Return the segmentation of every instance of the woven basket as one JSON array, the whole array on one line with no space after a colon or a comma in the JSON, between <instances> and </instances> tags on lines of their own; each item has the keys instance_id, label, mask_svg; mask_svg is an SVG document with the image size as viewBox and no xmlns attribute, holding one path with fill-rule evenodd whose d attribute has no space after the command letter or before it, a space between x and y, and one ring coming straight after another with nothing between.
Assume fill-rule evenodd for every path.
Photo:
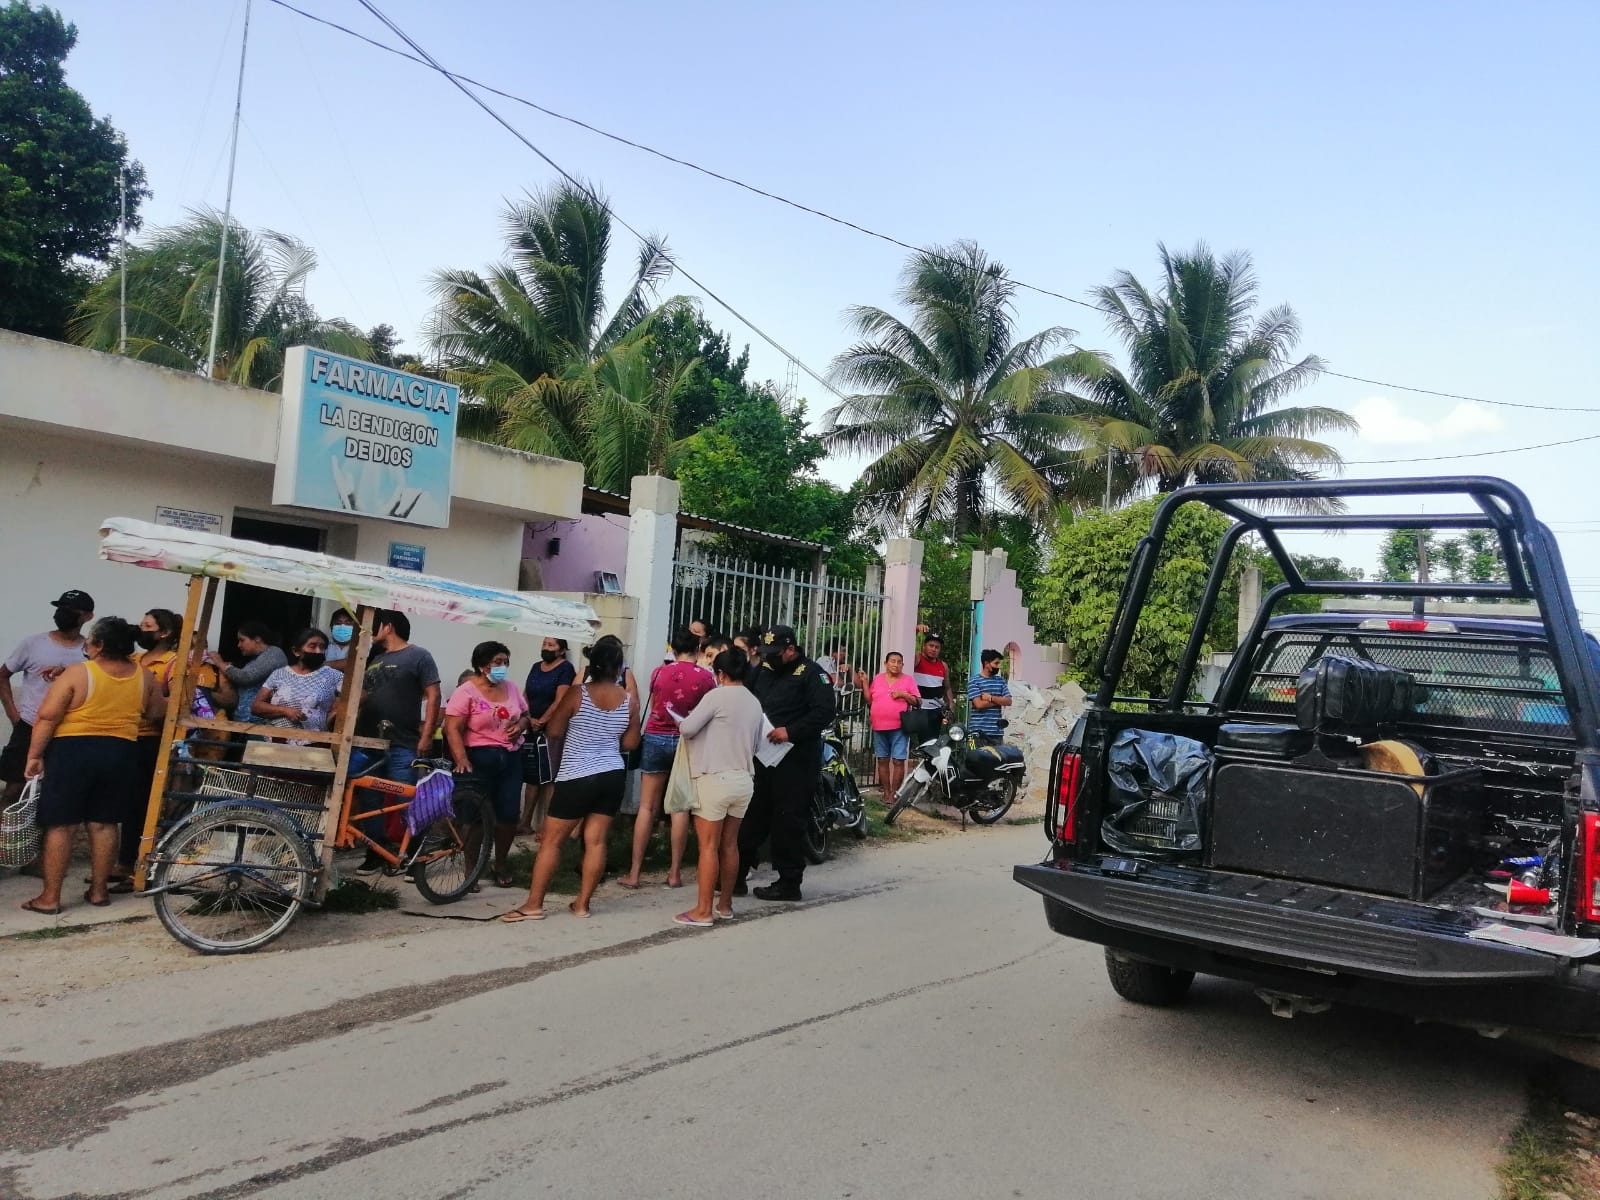
<instances>
[{"instance_id":1,"label":"woven basket","mask_svg":"<svg viewBox=\"0 0 1600 1200\"><path fill-rule=\"evenodd\" d=\"M41 832L37 825L37 807L40 785L38 779L27 781L19 800L0 812L0 867L22 868L38 856L41 846Z\"/></svg>"}]
</instances>

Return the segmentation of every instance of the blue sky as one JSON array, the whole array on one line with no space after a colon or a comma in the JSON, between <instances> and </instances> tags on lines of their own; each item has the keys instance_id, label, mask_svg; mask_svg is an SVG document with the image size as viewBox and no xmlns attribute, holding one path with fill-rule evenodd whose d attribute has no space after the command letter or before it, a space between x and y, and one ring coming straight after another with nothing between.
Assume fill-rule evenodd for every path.
<instances>
[{"instance_id":1,"label":"blue sky","mask_svg":"<svg viewBox=\"0 0 1600 1200\"><path fill-rule=\"evenodd\" d=\"M1469 2L1003 4L731 3L531 5L504 0L383 0L381 8L451 69L920 245L973 237L1020 278L1077 297L1121 267L1152 279L1156 242L1252 252L1266 302L1291 302L1305 325L1304 345L1346 373L1490 399L1582 406L1592 413L1543 413L1474 405L1328 378L1301 400L1350 408L1363 418L1364 434L1340 441L1355 475L1483 470L1520 483L1560 534L1580 603L1600 628L1600 510L1591 481L1600 443L1435 463L1380 465L1365 460L1482 452L1600 433L1600 364L1592 274L1599 255L1600 172L1592 152L1600 5L1588 0ZM326 313L396 325L413 345L430 301L424 280L438 266L482 266L498 256L501 200L552 180L552 172L438 76L255 0L235 198L240 220L297 234L320 252L310 297ZM505 116L565 168L600 183L629 223L666 234L682 263L819 373L848 340L841 313L852 302L891 305L902 251L495 99ZM243 0L63 0L81 35L68 78L127 134L155 189L145 216L158 224L201 202L220 206ZM1093 311L1024 293L1018 328L1069 325L1089 348L1117 349ZM757 375L784 380L786 360L708 300L707 315L751 347ZM317 14L386 38L355 0L295 0ZM1332 551L1370 569L1375 543L1350 537ZM801 376L813 416L826 407L823 389ZM617 275L634 250L619 230ZM848 480L853 464L832 463L828 474Z\"/></svg>"}]
</instances>

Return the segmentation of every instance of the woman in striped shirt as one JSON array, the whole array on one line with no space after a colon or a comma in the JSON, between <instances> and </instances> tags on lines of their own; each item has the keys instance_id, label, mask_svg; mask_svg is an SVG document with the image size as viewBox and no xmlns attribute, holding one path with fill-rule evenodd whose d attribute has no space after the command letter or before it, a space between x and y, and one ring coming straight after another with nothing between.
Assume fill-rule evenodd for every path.
<instances>
[{"instance_id":1,"label":"woman in striped shirt","mask_svg":"<svg viewBox=\"0 0 1600 1200\"><path fill-rule=\"evenodd\" d=\"M559 863L561 849L570 834L581 829L584 847L579 895L568 907L576 916L590 917L590 901L604 871L607 835L621 805L627 782L623 753L638 748L641 740L637 694L627 685L621 640L608 634L584 652L590 663L587 681L569 689L544 720L550 736L566 738L527 899L500 919L509 923L545 919L544 898Z\"/></svg>"}]
</instances>

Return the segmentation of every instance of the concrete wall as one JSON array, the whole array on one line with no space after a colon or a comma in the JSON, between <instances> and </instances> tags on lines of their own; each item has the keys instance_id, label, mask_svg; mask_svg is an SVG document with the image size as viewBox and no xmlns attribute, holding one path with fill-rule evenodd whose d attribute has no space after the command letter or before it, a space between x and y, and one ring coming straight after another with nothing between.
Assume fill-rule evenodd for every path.
<instances>
[{"instance_id":1,"label":"concrete wall","mask_svg":"<svg viewBox=\"0 0 1600 1200\"><path fill-rule=\"evenodd\" d=\"M990 648L1010 653L1010 678L1041 688L1052 688L1065 667L1061 647L1037 644L1029 613L1023 602L1014 571L1006 565L1006 553L998 549L986 556L975 551L975 558L984 559L985 592L982 614L981 649Z\"/></svg>"},{"instance_id":2,"label":"concrete wall","mask_svg":"<svg viewBox=\"0 0 1600 1200\"><path fill-rule=\"evenodd\" d=\"M625 590L627 586L626 575L629 518L620 514L586 514L575 520L560 520L528 525L522 555L523 559L536 565L542 590L565 592L588 592L595 588L595 571L614 571ZM550 540L558 538L561 543L559 554L552 556L548 551Z\"/></svg>"}]
</instances>

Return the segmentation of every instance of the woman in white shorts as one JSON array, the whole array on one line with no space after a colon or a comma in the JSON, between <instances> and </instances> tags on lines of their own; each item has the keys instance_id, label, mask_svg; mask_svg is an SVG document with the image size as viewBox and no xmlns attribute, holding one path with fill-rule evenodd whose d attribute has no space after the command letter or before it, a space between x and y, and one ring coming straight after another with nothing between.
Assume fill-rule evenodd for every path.
<instances>
[{"instance_id":1,"label":"woman in white shorts","mask_svg":"<svg viewBox=\"0 0 1600 1200\"><path fill-rule=\"evenodd\" d=\"M760 703L743 683L750 666L744 654L726 649L711 664L718 685L677 726L685 744L697 797L693 815L699 847L696 907L673 918L677 924L705 928L733 916L731 897L739 866L738 831L749 805L753 789L753 758L761 742L763 715Z\"/></svg>"}]
</instances>

